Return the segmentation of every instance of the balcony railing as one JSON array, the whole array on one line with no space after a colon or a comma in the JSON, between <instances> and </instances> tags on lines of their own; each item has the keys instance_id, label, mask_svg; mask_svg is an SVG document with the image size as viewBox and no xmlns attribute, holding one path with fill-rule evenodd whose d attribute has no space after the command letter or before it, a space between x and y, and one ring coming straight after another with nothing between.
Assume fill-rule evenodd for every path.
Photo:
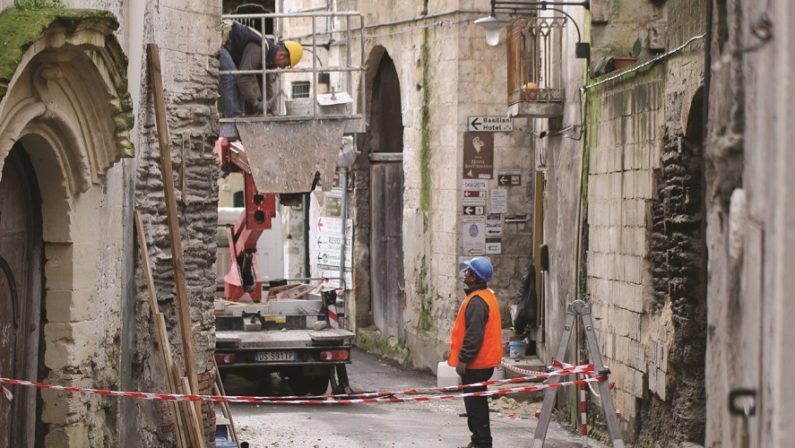
<instances>
[{"instance_id":1,"label":"balcony railing","mask_svg":"<svg viewBox=\"0 0 795 448\"><path fill-rule=\"evenodd\" d=\"M540 117L552 117L561 116L563 112L564 90L562 84L561 70L562 32L567 22L566 17L530 17L528 18L517 18L511 25L507 47L508 55L508 70L507 77L509 114L513 116Z\"/></svg>"}]
</instances>

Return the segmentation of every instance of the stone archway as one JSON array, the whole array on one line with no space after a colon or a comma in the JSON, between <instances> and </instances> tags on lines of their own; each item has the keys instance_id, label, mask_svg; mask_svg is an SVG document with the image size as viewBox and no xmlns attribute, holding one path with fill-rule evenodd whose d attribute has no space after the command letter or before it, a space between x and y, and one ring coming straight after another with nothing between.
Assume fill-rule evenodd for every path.
<instances>
[{"instance_id":1,"label":"stone archway","mask_svg":"<svg viewBox=\"0 0 795 448\"><path fill-rule=\"evenodd\" d=\"M6 35L0 44L0 168L4 166L10 151L23 151L31 166L40 196L41 231L45 261L43 266L33 267L26 275L42 277L45 285L42 295L42 344L32 356L40 361L34 372L27 372L26 378L59 384L77 384L98 387L118 387L118 339L122 323L119 314L123 252L123 209L126 187L119 176L106 176L117 161L133 154L129 138L132 116L126 81L126 59L113 33L119 26L112 14L101 11L73 10L25 10L9 9L0 14L0 27ZM19 446L84 446L102 444L96 437L107 438L106 434L96 429L115 413L114 406L97 398L59 394L42 390L39 425L35 442L32 437Z\"/></svg>"},{"instance_id":2,"label":"stone archway","mask_svg":"<svg viewBox=\"0 0 795 448\"><path fill-rule=\"evenodd\" d=\"M378 51L379 58L371 62L372 80L369 91L370 96L368 141L366 147L370 163L369 175L370 179L370 289L372 320L383 335L397 337L401 340L405 340L403 313L406 304L403 262L403 195L404 189L403 154L403 127L400 84L394 62L386 51Z\"/></svg>"}]
</instances>

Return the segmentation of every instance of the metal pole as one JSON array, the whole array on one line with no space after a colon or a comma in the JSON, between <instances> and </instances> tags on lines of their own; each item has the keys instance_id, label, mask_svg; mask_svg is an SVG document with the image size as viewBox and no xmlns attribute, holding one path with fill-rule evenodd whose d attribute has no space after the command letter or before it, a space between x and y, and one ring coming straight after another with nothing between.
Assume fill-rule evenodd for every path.
<instances>
[{"instance_id":1,"label":"metal pole","mask_svg":"<svg viewBox=\"0 0 795 448\"><path fill-rule=\"evenodd\" d=\"M597 374L602 374L601 372L605 371L605 366L598 345L594 331L593 321L590 306L581 300L577 300L571 305L580 316L582 324L585 328L587 346ZM609 385L608 381L601 381L596 384L600 392L602 407L605 414L605 419L614 448L624 448L623 440L616 416L616 410L610 394Z\"/></svg>"},{"instance_id":2,"label":"metal pole","mask_svg":"<svg viewBox=\"0 0 795 448\"><path fill-rule=\"evenodd\" d=\"M341 279L340 283L343 291L346 289L345 272L345 266L346 262L345 258L347 242L347 231L346 233L347 225L348 192L347 185L347 168L343 167L339 169L339 178L342 191L341 205L342 233L341 237L342 237L340 253L340 275Z\"/></svg>"},{"instance_id":3,"label":"metal pole","mask_svg":"<svg viewBox=\"0 0 795 448\"><path fill-rule=\"evenodd\" d=\"M317 118L317 58L313 57L312 60L312 87L313 95L312 108L312 112L313 118ZM312 28L312 54L315 55L316 53L316 28L315 17L311 17L312 23L311 30Z\"/></svg>"},{"instance_id":4,"label":"metal pole","mask_svg":"<svg viewBox=\"0 0 795 448\"><path fill-rule=\"evenodd\" d=\"M310 238L310 217L311 193L305 193L302 198L303 206L303 243L304 262L303 263L303 275L307 277L311 277L311 269L309 244Z\"/></svg>"},{"instance_id":5,"label":"metal pole","mask_svg":"<svg viewBox=\"0 0 795 448\"><path fill-rule=\"evenodd\" d=\"M266 30L266 21L263 17L261 20L261 33L262 37L261 50L262 84L261 88L262 92L263 116L267 115L268 107L268 103L267 94L268 90L267 85L268 85L267 66L267 52L265 48L267 41L265 32Z\"/></svg>"},{"instance_id":6,"label":"metal pole","mask_svg":"<svg viewBox=\"0 0 795 448\"><path fill-rule=\"evenodd\" d=\"M351 67L351 45L350 20L350 16L346 16L346 41L345 45L346 49L346 66ZM351 96L353 96L352 78L352 72L346 72L346 87L345 91L351 93ZM351 105L351 113L353 110L353 105Z\"/></svg>"},{"instance_id":7,"label":"metal pole","mask_svg":"<svg viewBox=\"0 0 795 448\"><path fill-rule=\"evenodd\" d=\"M359 30L360 36L360 67L361 67L359 84L360 86L360 96L361 110L356 111L364 117L366 112L366 100L365 82L366 74L364 66L365 56L365 50L364 33L365 27L363 15L359 15L360 26Z\"/></svg>"}]
</instances>

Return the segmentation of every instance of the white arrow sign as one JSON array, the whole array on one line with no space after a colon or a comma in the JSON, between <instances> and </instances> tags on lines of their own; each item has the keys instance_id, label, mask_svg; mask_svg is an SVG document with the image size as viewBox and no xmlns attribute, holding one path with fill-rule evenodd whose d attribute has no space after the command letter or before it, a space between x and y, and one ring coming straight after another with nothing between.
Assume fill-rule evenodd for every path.
<instances>
[{"instance_id":1,"label":"white arrow sign","mask_svg":"<svg viewBox=\"0 0 795 448\"><path fill-rule=\"evenodd\" d=\"M484 215L485 210L485 206L464 206L463 209L463 214L466 215Z\"/></svg>"},{"instance_id":2,"label":"white arrow sign","mask_svg":"<svg viewBox=\"0 0 795 448\"><path fill-rule=\"evenodd\" d=\"M498 132L509 132L513 131L513 122L511 117L499 116L468 116L468 130L471 131Z\"/></svg>"}]
</instances>

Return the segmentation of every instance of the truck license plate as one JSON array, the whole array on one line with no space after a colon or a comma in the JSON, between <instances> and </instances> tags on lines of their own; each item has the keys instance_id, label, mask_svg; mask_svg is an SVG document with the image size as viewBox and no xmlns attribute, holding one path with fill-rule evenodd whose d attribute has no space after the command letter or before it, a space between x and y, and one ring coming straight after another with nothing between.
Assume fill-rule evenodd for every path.
<instances>
[{"instance_id":1,"label":"truck license plate","mask_svg":"<svg viewBox=\"0 0 795 448\"><path fill-rule=\"evenodd\" d=\"M289 351L273 351L271 352L257 352L255 355L255 361L259 362L280 361L295 361L295 352Z\"/></svg>"}]
</instances>

